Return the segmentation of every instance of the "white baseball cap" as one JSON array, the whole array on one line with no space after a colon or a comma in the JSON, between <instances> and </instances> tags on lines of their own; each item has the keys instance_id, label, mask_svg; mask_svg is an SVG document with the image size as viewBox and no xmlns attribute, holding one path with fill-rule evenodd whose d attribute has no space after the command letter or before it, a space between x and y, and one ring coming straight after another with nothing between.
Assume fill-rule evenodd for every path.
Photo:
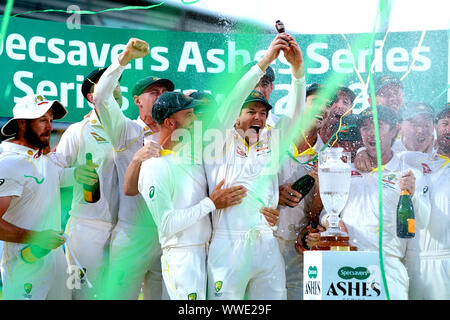
<instances>
[{"instance_id":1,"label":"white baseball cap","mask_svg":"<svg viewBox=\"0 0 450 320\"><path fill-rule=\"evenodd\" d=\"M61 119L68 113L67 109L57 100L48 100L42 95L36 94L28 95L20 99L14 107L13 110L13 118L8 121L2 128L1 131L4 136L12 136L16 134L18 129L16 121L18 119L36 119L42 116L51 108L53 112L53 120Z\"/></svg>"}]
</instances>

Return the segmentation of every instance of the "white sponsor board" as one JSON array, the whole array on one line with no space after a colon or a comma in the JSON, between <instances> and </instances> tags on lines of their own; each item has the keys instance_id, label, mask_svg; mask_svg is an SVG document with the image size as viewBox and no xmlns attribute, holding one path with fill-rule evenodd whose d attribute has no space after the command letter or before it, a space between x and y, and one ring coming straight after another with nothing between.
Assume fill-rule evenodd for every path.
<instances>
[{"instance_id":1,"label":"white sponsor board","mask_svg":"<svg viewBox=\"0 0 450 320\"><path fill-rule=\"evenodd\" d=\"M380 270L378 252L369 252L349 251L345 252L335 251L306 251L304 254L304 275L303 288L305 300L384 300L386 299Z\"/></svg>"}]
</instances>

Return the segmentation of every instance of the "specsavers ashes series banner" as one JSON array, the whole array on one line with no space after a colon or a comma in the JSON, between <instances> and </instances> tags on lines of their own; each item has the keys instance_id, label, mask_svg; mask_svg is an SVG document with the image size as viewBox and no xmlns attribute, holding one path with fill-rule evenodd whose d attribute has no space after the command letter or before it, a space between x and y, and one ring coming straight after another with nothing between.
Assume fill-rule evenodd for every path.
<instances>
[{"instance_id":1,"label":"specsavers ashes series banner","mask_svg":"<svg viewBox=\"0 0 450 320\"><path fill-rule=\"evenodd\" d=\"M220 100L232 83L231 76L237 73L244 64L261 58L275 35L271 34L224 34L200 33L122 29L87 26L82 25L80 29L67 29L66 24L23 18L11 18L0 51L1 76L0 81L0 117L11 117L13 104L26 94L41 93L50 99L57 98L68 108L69 112L64 121L75 122L81 120L90 110L80 91L84 76L97 67L108 66L124 48L129 38L134 37L147 41L150 46L150 55L132 62L124 72L121 83L124 98L122 109L129 118L136 118L138 114L130 92L138 79L150 75L171 79L179 90L197 89L210 91ZM373 71L376 75L394 75L403 80L406 99L432 103L435 108L441 108L447 101L447 94L441 94L448 85L448 31L380 33L375 34L315 35L294 34L304 54L308 83L324 83L342 75L342 82L359 94L367 81L368 71L371 64L369 50L373 47ZM272 66L277 75L271 100L275 113L282 113L290 81L290 66L281 55ZM356 112L367 106L367 95L363 94L357 101Z\"/></svg>"}]
</instances>

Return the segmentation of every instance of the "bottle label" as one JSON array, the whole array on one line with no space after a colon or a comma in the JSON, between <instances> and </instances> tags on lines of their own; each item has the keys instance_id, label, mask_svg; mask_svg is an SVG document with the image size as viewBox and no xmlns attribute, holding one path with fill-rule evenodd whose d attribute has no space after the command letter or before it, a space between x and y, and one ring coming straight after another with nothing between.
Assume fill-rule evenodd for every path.
<instances>
[{"instance_id":1,"label":"bottle label","mask_svg":"<svg viewBox=\"0 0 450 320\"><path fill-rule=\"evenodd\" d=\"M92 192L84 190L83 189L84 199L88 202L92 202L93 200L93 196Z\"/></svg>"},{"instance_id":2,"label":"bottle label","mask_svg":"<svg viewBox=\"0 0 450 320\"><path fill-rule=\"evenodd\" d=\"M400 196L401 195L409 195L411 194L407 191L409 190L401 190Z\"/></svg>"},{"instance_id":3,"label":"bottle label","mask_svg":"<svg viewBox=\"0 0 450 320\"><path fill-rule=\"evenodd\" d=\"M408 219L408 233L415 233L415 219Z\"/></svg>"},{"instance_id":4,"label":"bottle label","mask_svg":"<svg viewBox=\"0 0 450 320\"><path fill-rule=\"evenodd\" d=\"M38 258L34 256L32 252L31 253L31 248L32 247L28 246L23 249L22 248L21 254L24 261L28 263L33 263L38 260Z\"/></svg>"}]
</instances>

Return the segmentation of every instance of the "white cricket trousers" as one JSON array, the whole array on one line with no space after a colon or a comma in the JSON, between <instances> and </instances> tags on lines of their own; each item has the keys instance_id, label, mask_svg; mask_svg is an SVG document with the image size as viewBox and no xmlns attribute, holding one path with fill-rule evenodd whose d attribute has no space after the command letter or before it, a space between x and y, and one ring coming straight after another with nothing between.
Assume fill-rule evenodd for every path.
<instances>
[{"instance_id":1,"label":"white cricket trousers","mask_svg":"<svg viewBox=\"0 0 450 320\"><path fill-rule=\"evenodd\" d=\"M413 300L450 300L450 250L440 250L438 251L409 252L407 256L407 261L408 271L410 278L409 298Z\"/></svg>"},{"instance_id":2,"label":"white cricket trousers","mask_svg":"<svg viewBox=\"0 0 450 320\"><path fill-rule=\"evenodd\" d=\"M161 249L156 228L150 228L135 226L119 220L113 232L110 249L110 268L108 278L108 298L115 299L133 300L137 299L142 288L145 300L162 300L163 291L160 259L161 255Z\"/></svg>"},{"instance_id":3,"label":"white cricket trousers","mask_svg":"<svg viewBox=\"0 0 450 320\"><path fill-rule=\"evenodd\" d=\"M179 247L172 247L164 248L161 258L161 268L165 286L171 300L206 300L207 277L206 266L207 244L202 245Z\"/></svg>"},{"instance_id":4,"label":"white cricket trousers","mask_svg":"<svg viewBox=\"0 0 450 320\"><path fill-rule=\"evenodd\" d=\"M83 270L79 270L70 252L66 248L66 254L71 267L79 278L77 283L72 283L72 296L73 300L83 300L101 298L103 291L103 282L109 265L108 260L108 251L111 234L114 224L103 221L74 217L70 217L67 223L65 232L68 236L72 252L80 263ZM89 288L86 281L85 275L93 287Z\"/></svg>"},{"instance_id":5,"label":"white cricket trousers","mask_svg":"<svg viewBox=\"0 0 450 320\"><path fill-rule=\"evenodd\" d=\"M297 253L295 246L296 240L287 240L277 237L276 237L284 260L285 268L286 285L287 295L287 300L303 300L303 255Z\"/></svg>"},{"instance_id":6,"label":"white cricket trousers","mask_svg":"<svg viewBox=\"0 0 450 320\"><path fill-rule=\"evenodd\" d=\"M214 231L209 250L207 263L208 275L208 300L242 300L246 296L251 300L286 300L286 292L285 267L277 240L270 229L252 229L247 232L240 232L224 230Z\"/></svg>"},{"instance_id":7,"label":"white cricket trousers","mask_svg":"<svg viewBox=\"0 0 450 320\"><path fill-rule=\"evenodd\" d=\"M67 266L63 251L61 247L53 250L47 255L38 260L33 263L27 263L22 260L21 255L21 249L26 245L17 243L9 243L5 242L2 258L0 266L3 285L2 295L4 300L71 300L71 293L67 286L68 273L67 272Z\"/></svg>"}]
</instances>

